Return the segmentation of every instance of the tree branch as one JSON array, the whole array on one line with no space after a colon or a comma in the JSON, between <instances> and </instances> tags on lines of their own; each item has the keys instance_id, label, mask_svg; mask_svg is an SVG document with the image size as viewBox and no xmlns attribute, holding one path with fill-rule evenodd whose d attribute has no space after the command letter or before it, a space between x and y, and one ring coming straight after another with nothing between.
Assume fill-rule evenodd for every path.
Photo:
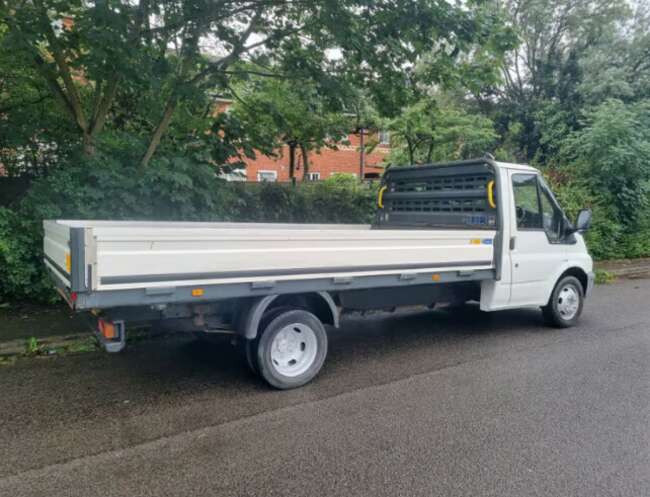
<instances>
[{"instance_id":1,"label":"tree branch","mask_svg":"<svg viewBox=\"0 0 650 497\"><path fill-rule=\"evenodd\" d=\"M191 66L192 57L196 52L198 45L198 33L195 31L186 36L181 49L182 55L179 72L178 81L168 98L161 118L153 133L146 151L140 163L140 168L145 168L153 156L161 141L162 137L166 132L171 122L174 113L178 104L179 96L178 90Z\"/></svg>"},{"instance_id":2,"label":"tree branch","mask_svg":"<svg viewBox=\"0 0 650 497\"><path fill-rule=\"evenodd\" d=\"M70 107L71 107L77 124L84 134L88 131L87 123L79 95L72 77L71 72L64 53L60 46L48 17L44 6L41 0L38 0L34 3L40 8L39 16L49 44L50 51L56 63L68 97Z\"/></svg>"},{"instance_id":3,"label":"tree branch","mask_svg":"<svg viewBox=\"0 0 650 497\"><path fill-rule=\"evenodd\" d=\"M111 79L106 86L102 96L95 109L94 115L90 127L89 133L92 139L101 132L109 109L116 95L120 76L116 75L111 78Z\"/></svg>"},{"instance_id":4,"label":"tree branch","mask_svg":"<svg viewBox=\"0 0 650 497\"><path fill-rule=\"evenodd\" d=\"M281 30L273 33L263 39L244 47L245 43L252 32L250 30L253 24L251 23L240 39L239 48L234 47L230 53L217 61L211 64L192 78L188 83L193 84L210 74L221 72L225 72L223 68L232 62L238 57L260 46L262 46L272 40L289 35L302 30L304 26L293 28L289 30Z\"/></svg>"}]
</instances>

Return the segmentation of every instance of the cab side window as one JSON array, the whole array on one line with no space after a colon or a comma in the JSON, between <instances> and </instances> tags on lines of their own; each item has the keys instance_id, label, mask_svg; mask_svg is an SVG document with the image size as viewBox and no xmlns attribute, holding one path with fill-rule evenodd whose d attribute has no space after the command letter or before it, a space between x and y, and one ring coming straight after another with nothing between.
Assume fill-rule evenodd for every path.
<instances>
[{"instance_id":1,"label":"cab side window","mask_svg":"<svg viewBox=\"0 0 650 497\"><path fill-rule=\"evenodd\" d=\"M512 177L517 223L517 228L525 230L528 229L543 229L541 210L537 185L536 175L532 174L515 174Z\"/></svg>"},{"instance_id":2,"label":"cab side window","mask_svg":"<svg viewBox=\"0 0 650 497\"><path fill-rule=\"evenodd\" d=\"M561 239L563 217L561 211L556 207L551 198L551 194L544 186L540 185L543 228L547 234L550 241L557 241Z\"/></svg>"}]
</instances>

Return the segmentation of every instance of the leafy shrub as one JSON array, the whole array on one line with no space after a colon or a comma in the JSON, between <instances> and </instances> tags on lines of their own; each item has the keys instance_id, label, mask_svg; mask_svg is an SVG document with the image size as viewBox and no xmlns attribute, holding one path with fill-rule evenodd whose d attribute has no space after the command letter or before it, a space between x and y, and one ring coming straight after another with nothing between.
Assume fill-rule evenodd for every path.
<instances>
[{"instance_id":1,"label":"leafy shrub","mask_svg":"<svg viewBox=\"0 0 650 497\"><path fill-rule=\"evenodd\" d=\"M607 284L612 282L615 280L615 276L610 272L600 269L595 269L595 284Z\"/></svg>"},{"instance_id":2,"label":"leafy shrub","mask_svg":"<svg viewBox=\"0 0 650 497\"><path fill-rule=\"evenodd\" d=\"M613 259L643 257L650 255L650 209L639 205L639 222L633 226L627 226L618 219L616 207L611 201L611 197L601 193L594 193L585 180L575 179L585 177L571 168L566 168L561 175L552 170L548 171L546 175L559 202L567 214L570 220L574 220L579 210L583 208L591 208L593 215L592 225L585 237L590 253L596 259Z\"/></svg>"},{"instance_id":3,"label":"leafy shrub","mask_svg":"<svg viewBox=\"0 0 650 497\"><path fill-rule=\"evenodd\" d=\"M197 163L185 157L154 160L145 171L138 171L127 156L97 154L93 159L78 158L52 172L49 176L36 180L24 198L10 208L0 208L0 299L24 299L44 301L55 299L51 283L45 273L42 261L42 219L123 219L217 221L300 222L307 223L366 223L372 220L376 193L374 189L345 179L292 185L273 183L248 184L244 183L228 183L218 178L214 169L204 163Z\"/></svg>"},{"instance_id":4,"label":"leafy shrub","mask_svg":"<svg viewBox=\"0 0 650 497\"><path fill-rule=\"evenodd\" d=\"M295 186L277 183L228 183L218 178L215 170L210 166L186 157L174 157L155 160L144 172L137 169L128 153L109 152L90 159L79 158L56 169L48 176L34 181L24 199L8 207L0 207L0 299L53 300L55 295L42 263L42 220L57 218L100 219L125 219L319 223L367 223L372 221L375 209L376 186L361 184L352 176L340 175L324 181L299 183ZM578 170L567 167L560 170L548 169L546 175L561 204L571 219L575 219L578 210L587 206L593 210L593 225L585 237L591 253L596 259L627 258L650 256L650 209L643 207L634 226L622 224L609 195L596 193Z\"/></svg>"}]
</instances>

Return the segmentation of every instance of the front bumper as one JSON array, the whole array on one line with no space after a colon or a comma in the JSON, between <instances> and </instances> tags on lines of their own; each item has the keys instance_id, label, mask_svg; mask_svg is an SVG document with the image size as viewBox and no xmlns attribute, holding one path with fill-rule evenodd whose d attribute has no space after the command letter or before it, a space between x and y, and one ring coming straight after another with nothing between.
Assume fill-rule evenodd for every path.
<instances>
[{"instance_id":1,"label":"front bumper","mask_svg":"<svg viewBox=\"0 0 650 497\"><path fill-rule=\"evenodd\" d=\"M595 283L595 274L593 271L588 273L588 279L587 288L585 293L585 297L589 297L593 290Z\"/></svg>"}]
</instances>

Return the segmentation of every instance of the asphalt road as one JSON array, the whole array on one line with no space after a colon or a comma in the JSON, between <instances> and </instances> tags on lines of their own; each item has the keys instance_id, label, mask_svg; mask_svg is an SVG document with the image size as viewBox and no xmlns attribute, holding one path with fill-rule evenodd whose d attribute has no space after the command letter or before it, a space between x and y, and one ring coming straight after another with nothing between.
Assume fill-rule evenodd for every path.
<instances>
[{"instance_id":1,"label":"asphalt road","mask_svg":"<svg viewBox=\"0 0 650 497\"><path fill-rule=\"evenodd\" d=\"M122 355L91 354L27 361L0 370L0 496L272 496L569 496L616 496L647 497L650 493L650 280L638 280L597 287L577 329L557 330L544 327L538 312L528 310L487 315L472 310L461 315L441 311L350 320L330 335L330 355L319 378L307 387L289 392L272 391L249 372L234 349L227 344L208 347L183 339L136 345Z\"/></svg>"}]
</instances>

